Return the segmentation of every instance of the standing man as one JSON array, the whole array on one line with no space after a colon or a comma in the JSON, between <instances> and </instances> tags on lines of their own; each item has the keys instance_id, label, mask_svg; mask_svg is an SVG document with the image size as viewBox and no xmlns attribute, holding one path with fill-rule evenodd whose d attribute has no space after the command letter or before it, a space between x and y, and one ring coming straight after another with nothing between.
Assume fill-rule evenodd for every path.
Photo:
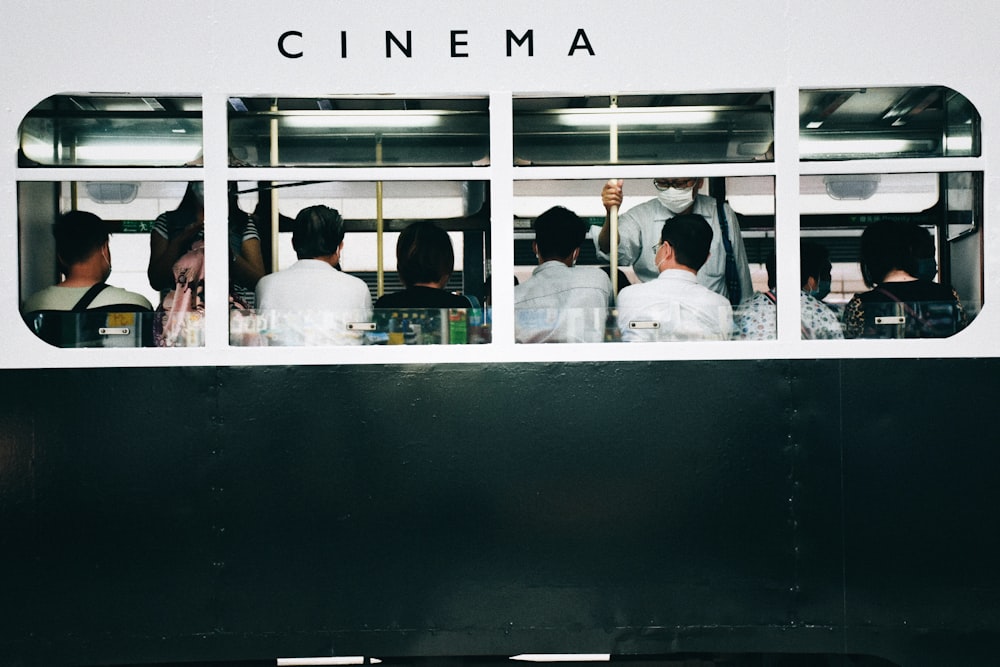
<instances>
[{"instance_id":1,"label":"standing man","mask_svg":"<svg viewBox=\"0 0 1000 667\"><path fill-rule=\"evenodd\" d=\"M618 261L620 265L631 265L639 279L644 282L656 279L659 273L651 247L658 242L664 221L682 214L697 214L707 221L713 233L710 257L698 274L698 282L711 290L728 298L733 306L753 294L752 281L738 219L727 202L720 205L714 197L698 194L703 178L658 178L653 181L659 196L633 207L619 217ZM608 259L611 244L610 213L612 206L621 206L623 199L623 180L607 181L602 190L602 202L607 212L604 224L595 240L596 249L602 258Z\"/></svg>"}]
</instances>

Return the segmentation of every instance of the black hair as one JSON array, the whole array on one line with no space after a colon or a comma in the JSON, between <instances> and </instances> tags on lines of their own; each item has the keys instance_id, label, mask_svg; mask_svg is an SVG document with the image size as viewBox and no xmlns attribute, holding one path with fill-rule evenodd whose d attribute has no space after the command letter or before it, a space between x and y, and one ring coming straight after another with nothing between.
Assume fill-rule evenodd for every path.
<instances>
[{"instance_id":1,"label":"black hair","mask_svg":"<svg viewBox=\"0 0 1000 667\"><path fill-rule=\"evenodd\" d=\"M409 287L417 284L438 282L452 274L454 266L454 253L451 241L446 231L438 227L432 221L419 221L408 225L399 236L396 249L397 263L397 271L404 286Z\"/></svg>"},{"instance_id":2,"label":"black hair","mask_svg":"<svg viewBox=\"0 0 1000 667\"><path fill-rule=\"evenodd\" d=\"M777 284L776 267L776 253L771 251L765 260L765 266L767 274L767 284L769 289L772 290L776 289Z\"/></svg>"},{"instance_id":3,"label":"black hair","mask_svg":"<svg viewBox=\"0 0 1000 667\"><path fill-rule=\"evenodd\" d=\"M110 239L107 227L103 220L96 215L85 211L74 210L63 214L58 218L53 226L57 257L64 272L71 267L88 259L104 245Z\"/></svg>"},{"instance_id":4,"label":"black hair","mask_svg":"<svg viewBox=\"0 0 1000 667\"><path fill-rule=\"evenodd\" d=\"M295 218L293 228L292 244L299 259L310 259L320 257L327 257L336 253L344 237L344 230L343 219L337 210L324 205L316 205L302 209Z\"/></svg>"},{"instance_id":5,"label":"black hair","mask_svg":"<svg viewBox=\"0 0 1000 667\"><path fill-rule=\"evenodd\" d=\"M810 276L819 280L830 277L832 268L829 258L828 250L823 246L814 242L803 240L800 244L800 286L804 287ZM777 286L776 277L776 256L773 251L766 257L765 264L767 275L767 282L769 289L774 290Z\"/></svg>"},{"instance_id":6,"label":"black hair","mask_svg":"<svg viewBox=\"0 0 1000 667\"><path fill-rule=\"evenodd\" d=\"M859 261L865 283L870 287L877 285L884 281L886 275L894 270L901 270L915 277L918 271L918 261L916 245L917 233L914 228L919 226L912 222L897 220L882 220L870 224L864 231L861 236Z\"/></svg>"},{"instance_id":7,"label":"black hair","mask_svg":"<svg viewBox=\"0 0 1000 667\"><path fill-rule=\"evenodd\" d=\"M709 255L713 233L710 224L699 214L683 214L666 220L661 231L661 241L669 243L673 249L677 263L696 271L704 265Z\"/></svg>"},{"instance_id":8,"label":"black hair","mask_svg":"<svg viewBox=\"0 0 1000 667\"><path fill-rule=\"evenodd\" d=\"M936 252L934 237L930 231L924 227L915 224L912 226L913 240L913 252L917 259L935 258Z\"/></svg>"},{"instance_id":9,"label":"black hair","mask_svg":"<svg viewBox=\"0 0 1000 667\"><path fill-rule=\"evenodd\" d=\"M561 206L556 206L549 209L537 217L534 223L535 237L539 255L543 260L556 258L561 259L567 259L575 250L579 249L586 237L587 225L577 214Z\"/></svg>"},{"instance_id":10,"label":"black hair","mask_svg":"<svg viewBox=\"0 0 1000 667\"><path fill-rule=\"evenodd\" d=\"M825 246L811 241L800 241L800 286L804 286L810 277L814 278L818 281L830 278L832 267L829 257L829 252Z\"/></svg>"},{"instance_id":11,"label":"black hair","mask_svg":"<svg viewBox=\"0 0 1000 667\"><path fill-rule=\"evenodd\" d=\"M197 212L204 209L204 198L196 193L195 186L202 182L188 182L185 192L178 206L174 211L185 216L192 219L196 216Z\"/></svg>"}]
</instances>

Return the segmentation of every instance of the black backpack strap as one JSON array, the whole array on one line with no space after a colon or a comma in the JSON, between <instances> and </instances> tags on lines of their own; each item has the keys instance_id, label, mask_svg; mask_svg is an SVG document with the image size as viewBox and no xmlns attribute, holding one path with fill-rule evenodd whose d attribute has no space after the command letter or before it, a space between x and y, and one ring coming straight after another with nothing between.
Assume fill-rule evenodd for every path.
<instances>
[{"instance_id":1,"label":"black backpack strap","mask_svg":"<svg viewBox=\"0 0 1000 667\"><path fill-rule=\"evenodd\" d=\"M735 306L740 303L742 294L739 271L736 265L734 252L727 217L725 213L725 202L720 198L716 198L718 218L725 255L725 281L730 303Z\"/></svg>"},{"instance_id":2,"label":"black backpack strap","mask_svg":"<svg viewBox=\"0 0 1000 667\"><path fill-rule=\"evenodd\" d=\"M109 286L105 283L101 282L90 287L87 291L75 305L71 310L71 312L84 312L88 307L102 291Z\"/></svg>"}]
</instances>

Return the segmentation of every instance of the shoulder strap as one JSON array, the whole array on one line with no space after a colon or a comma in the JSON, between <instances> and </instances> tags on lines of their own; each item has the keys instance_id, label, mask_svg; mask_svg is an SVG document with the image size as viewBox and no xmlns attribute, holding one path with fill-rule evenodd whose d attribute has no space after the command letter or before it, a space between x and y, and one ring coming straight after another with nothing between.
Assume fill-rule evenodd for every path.
<instances>
[{"instance_id":1,"label":"shoulder strap","mask_svg":"<svg viewBox=\"0 0 1000 667\"><path fill-rule=\"evenodd\" d=\"M75 305L71 310L71 312L81 312L87 310L87 308L102 291L108 287L107 283L100 282L90 287L87 291Z\"/></svg>"},{"instance_id":2,"label":"shoulder strap","mask_svg":"<svg viewBox=\"0 0 1000 667\"><path fill-rule=\"evenodd\" d=\"M739 271L736 265L734 251L730 235L728 222L725 210L725 201L717 196L716 201L718 218L725 255L725 272L724 276L730 303L735 306L740 303L742 294Z\"/></svg>"}]
</instances>

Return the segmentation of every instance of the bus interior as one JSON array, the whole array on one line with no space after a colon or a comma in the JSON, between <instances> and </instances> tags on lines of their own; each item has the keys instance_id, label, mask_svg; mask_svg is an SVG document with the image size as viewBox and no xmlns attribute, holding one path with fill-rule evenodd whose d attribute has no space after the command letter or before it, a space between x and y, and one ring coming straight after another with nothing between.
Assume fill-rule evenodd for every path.
<instances>
[{"instance_id":1,"label":"bus interior","mask_svg":"<svg viewBox=\"0 0 1000 667\"><path fill-rule=\"evenodd\" d=\"M777 214L776 179L782 145L776 143L773 92L544 97L514 95L509 114L514 132L504 140L512 147L511 221L494 220L489 97L415 99L387 97L274 98L237 96L228 98L228 190L256 222L267 273L282 270L295 261L290 239L294 215L304 207L323 203L342 212L346 231L343 270L365 280L373 299L401 288L395 272L394 242L402 229L416 220L431 220L449 232L457 260L447 290L467 294L483 307L477 342L489 342L488 322L512 313L492 312L491 281L527 281L535 264L532 220L552 206L566 206L595 228L605 220L599 192L605 179L625 172L623 210L656 195L651 179L660 173L704 176L701 192L728 201L738 216L756 291L767 290L765 260L791 226ZM980 154L979 117L971 103L957 91L938 86L799 91L797 235L827 247L832 264L832 291L825 301L836 310L866 288L858 264L859 237L867 225L879 220L904 220L918 224L933 234L939 281L955 287L971 320L983 304L983 173L975 170L924 171L919 159L976 157ZM180 201L188 181L204 180L201 98L136 95L63 94L42 101L21 122L19 200L20 300L58 281L59 271L50 226L60 211L85 209L104 219L112 233L113 284L144 295L156 306L161 296L145 279L153 221ZM513 264L500 266L490 258L495 242L513 243ZM581 248L580 264L603 265L589 240ZM261 345L261 339L232 336L231 345ZM890 169L878 171L879 161L890 159ZM623 266L626 283L636 278ZM387 342L380 334L365 342ZM170 179L158 175L172 167Z\"/></svg>"}]
</instances>

